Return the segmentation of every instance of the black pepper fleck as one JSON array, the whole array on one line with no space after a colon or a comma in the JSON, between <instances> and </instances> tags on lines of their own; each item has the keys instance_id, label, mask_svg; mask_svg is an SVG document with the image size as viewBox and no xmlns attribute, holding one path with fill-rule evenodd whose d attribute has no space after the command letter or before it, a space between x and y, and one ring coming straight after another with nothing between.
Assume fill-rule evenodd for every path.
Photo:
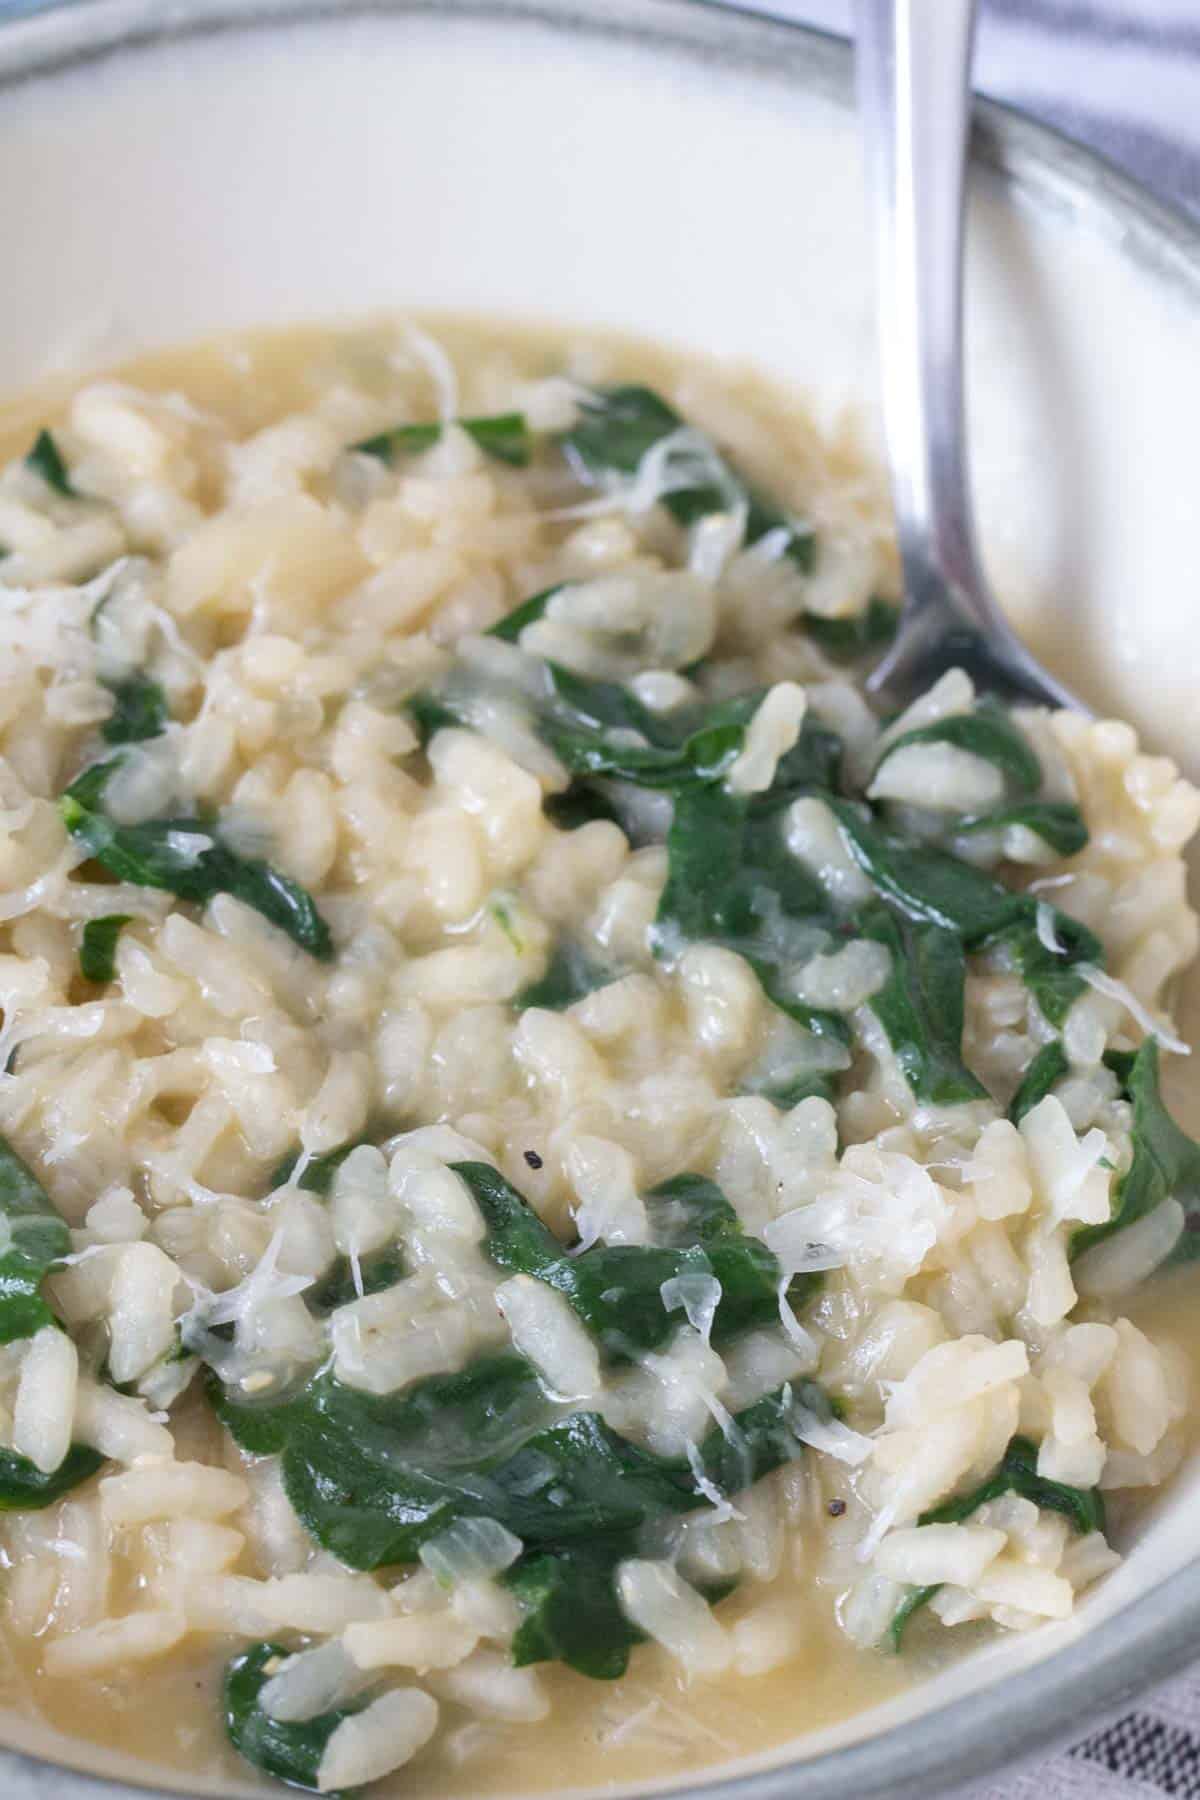
<instances>
[{"instance_id":1,"label":"black pepper fleck","mask_svg":"<svg viewBox=\"0 0 1200 1800\"><path fill-rule=\"evenodd\" d=\"M845 1514L847 1508L847 1504L844 1500L835 1498L828 1503L827 1510L830 1517L837 1518Z\"/></svg>"},{"instance_id":2,"label":"black pepper fleck","mask_svg":"<svg viewBox=\"0 0 1200 1800\"><path fill-rule=\"evenodd\" d=\"M533 1170L540 1170L543 1166L543 1159L535 1150L527 1150L523 1153L526 1164Z\"/></svg>"}]
</instances>

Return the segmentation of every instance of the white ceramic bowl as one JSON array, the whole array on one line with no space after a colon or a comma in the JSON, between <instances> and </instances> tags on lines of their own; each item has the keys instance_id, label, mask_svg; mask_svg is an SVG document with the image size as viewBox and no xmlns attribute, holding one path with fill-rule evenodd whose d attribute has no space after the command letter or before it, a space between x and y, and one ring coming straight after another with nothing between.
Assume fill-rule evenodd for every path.
<instances>
[{"instance_id":1,"label":"white ceramic bowl","mask_svg":"<svg viewBox=\"0 0 1200 1800\"><path fill-rule=\"evenodd\" d=\"M78 0L0 27L0 241L7 247L0 301L0 388L21 387L52 366L92 363L221 328L405 307L442 307L613 325L753 360L810 391L821 411L875 407L871 297L846 48L815 34L686 0L260 0ZM982 108L972 204L969 321L974 469L987 562L1019 625L1072 685L1200 775L1194 652L1194 427L1200 412L1200 245L1193 230L1087 154L1017 117ZM809 1800L935 1793L1039 1748L1178 1666L1200 1643L1200 1567L1191 1563L1199 1468L1178 1477L1117 1570L1067 1623L995 1644L889 1704L713 1779L713 1800ZM171 1781L18 1718L0 1722L14 1748L116 1780ZM0 1753L0 1790L8 1799L114 1800L111 1785ZM196 1770L189 1791L229 1794Z\"/></svg>"}]
</instances>

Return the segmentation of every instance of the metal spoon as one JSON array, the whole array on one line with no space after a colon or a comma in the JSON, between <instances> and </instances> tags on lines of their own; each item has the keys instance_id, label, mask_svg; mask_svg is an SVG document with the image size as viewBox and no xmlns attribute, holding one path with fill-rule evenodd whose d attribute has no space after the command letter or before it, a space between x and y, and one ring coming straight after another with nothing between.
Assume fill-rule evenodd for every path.
<instances>
[{"instance_id":1,"label":"metal spoon","mask_svg":"<svg viewBox=\"0 0 1200 1800\"><path fill-rule=\"evenodd\" d=\"M903 707L952 666L964 667L980 689L1010 699L1056 706L1079 706L1079 702L1029 653L1006 622L983 576L974 531L964 424L962 360L962 282L964 183L971 106L970 73L975 0L857 0L857 47L860 115L874 215L878 316L886 438L904 582L904 602L897 638L866 684L890 706Z\"/></svg>"}]
</instances>

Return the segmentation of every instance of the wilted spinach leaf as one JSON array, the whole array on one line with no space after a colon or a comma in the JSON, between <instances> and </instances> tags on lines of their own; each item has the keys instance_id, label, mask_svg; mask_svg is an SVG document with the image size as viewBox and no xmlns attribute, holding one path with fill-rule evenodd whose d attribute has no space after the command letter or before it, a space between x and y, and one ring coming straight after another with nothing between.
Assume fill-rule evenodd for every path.
<instances>
[{"instance_id":1,"label":"wilted spinach leaf","mask_svg":"<svg viewBox=\"0 0 1200 1800\"><path fill-rule=\"evenodd\" d=\"M1040 837L1057 855L1065 857L1076 854L1087 845L1089 834L1078 807L1072 803L1035 801L1031 800L1003 807L991 813L967 816L954 821L955 834L978 834L1021 827Z\"/></svg>"},{"instance_id":2,"label":"wilted spinach leaf","mask_svg":"<svg viewBox=\"0 0 1200 1800\"><path fill-rule=\"evenodd\" d=\"M974 949L1014 923L1025 924L1035 911L1035 902L1007 888L984 873L945 852L914 843L880 826L861 805L836 798L829 800L851 853L880 895L915 923L927 923L958 933L968 949Z\"/></svg>"},{"instance_id":3,"label":"wilted spinach leaf","mask_svg":"<svg viewBox=\"0 0 1200 1800\"><path fill-rule=\"evenodd\" d=\"M240 1448L255 1456L280 1454L304 1414L309 1399L310 1381L302 1380L282 1393L273 1392L249 1396L236 1387L226 1387L210 1368L203 1373L206 1395L219 1421L228 1431Z\"/></svg>"},{"instance_id":4,"label":"wilted spinach leaf","mask_svg":"<svg viewBox=\"0 0 1200 1800\"><path fill-rule=\"evenodd\" d=\"M1100 964L1103 958L1103 947L1087 928L1065 914L1054 914L1054 932L1062 953L1049 950L1036 930L1036 910L1035 906L1031 913L994 937L985 947L991 950L1005 950L1033 995L1045 1019L1053 1026L1060 1027L1074 1003L1087 988L1076 969L1077 963Z\"/></svg>"},{"instance_id":5,"label":"wilted spinach leaf","mask_svg":"<svg viewBox=\"0 0 1200 1800\"><path fill-rule=\"evenodd\" d=\"M609 984L618 977L618 971L596 962L581 946L565 937L556 945L544 974L517 994L512 1003L517 1010L524 1010L533 1007L557 1011L565 1010L586 995Z\"/></svg>"},{"instance_id":6,"label":"wilted spinach leaf","mask_svg":"<svg viewBox=\"0 0 1200 1800\"><path fill-rule=\"evenodd\" d=\"M524 628L543 618L549 602L562 589L560 583L530 597L508 613L494 625L490 627L485 635L496 637L516 645Z\"/></svg>"},{"instance_id":7,"label":"wilted spinach leaf","mask_svg":"<svg viewBox=\"0 0 1200 1800\"><path fill-rule=\"evenodd\" d=\"M874 651L881 650L894 638L899 622L900 607L874 596L859 613L838 617L827 617L814 613L806 613L800 622L804 630L830 660L844 665L861 660Z\"/></svg>"},{"instance_id":8,"label":"wilted spinach leaf","mask_svg":"<svg viewBox=\"0 0 1200 1800\"><path fill-rule=\"evenodd\" d=\"M615 1572L620 1561L637 1555L636 1537L627 1535L533 1552L521 1558L503 1577L503 1583L520 1603L524 1617L512 1639L511 1654L516 1667L544 1661L561 1661L592 1679L613 1680L625 1674L630 1651L645 1635L630 1622L620 1606L615 1587Z\"/></svg>"},{"instance_id":9,"label":"wilted spinach leaf","mask_svg":"<svg viewBox=\"0 0 1200 1800\"><path fill-rule=\"evenodd\" d=\"M715 1273L722 1244L741 1245L745 1240L744 1227L733 1205L716 1182L693 1172L683 1172L660 1183L646 1195L646 1208L656 1242L676 1250L703 1249L709 1257ZM821 1275L795 1276L787 1289L787 1299L793 1307L800 1305L820 1284Z\"/></svg>"},{"instance_id":10,"label":"wilted spinach leaf","mask_svg":"<svg viewBox=\"0 0 1200 1800\"><path fill-rule=\"evenodd\" d=\"M943 851L910 842L878 825L860 805L833 797L829 801L853 856L883 898L914 923L936 925L959 935L967 952L1002 948L1009 953L1049 1022L1058 1025L1085 986L1074 965L1103 962L1102 945L1084 925L1056 909L1046 907L1062 954L1048 950L1037 934L1039 902L1036 896L1011 890L976 868Z\"/></svg>"},{"instance_id":11,"label":"wilted spinach leaf","mask_svg":"<svg viewBox=\"0 0 1200 1800\"><path fill-rule=\"evenodd\" d=\"M131 915L112 914L87 921L83 929L79 956L81 972L86 979L99 984L111 982L114 978L116 945L122 928L131 921Z\"/></svg>"},{"instance_id":12,"label":"wilted spinach leaf","mask_svg":"<svg viewBox=\"0 0 1200 1800\"><path fill-rule=\"evenodd\" d=\"M618 1563L641 1554L636 1533L629 1533L549 1550L539 1550L522 1557L501 1580L522 1606L523 1618L512 1640L512 1659L517 1666L557 1659L592 1679L615 1680L625 1674L631 1649L646 1635L630 1622L621 1607L615 1587ZM736 1587L735 1582L695 1584L713 1605Z\"/></svg>"},{"instance_id":13,"label":"wilted spinach leaf","mask_svg":"<svg viewBox=\"0 0 1200 1800\"><path fill-rule=\"evenodd\" d=\"M0 1253L0 1344L30 1337L55 1319L41 1292L42 1282L53 1266L70 1253L71 1243L68 1228L53 1206L47 1194L22 1159L0 1137L0 1223L4 1246Z\"/></svg>"},{"instance_id":14,"label":"wilted spinach leaf","mask_svg":"<svg viewBox=\"0 0 1200 1800\"><path fill-rule=\"evenodd\" d=\"M636 842L636 834L624 821L621 808L614 793L604 791L603 784L586 784L575 782L565 792L547 796L543 804L543 811L548 821L562 831L572 831L598 820L615 823L623 828L632 841Z\"/></svg>"},{"instance_id":15,"label":"wilted spinach leaf","mask_svg":"<svg viewBox=\"0 0 1200 1800\"><path fill-rule=\"evenodd\" d=\"M456 422L487 455L512 466L526 467L531 459L533 439L524 415L517 411L504 414L459 418ZM353 444L350 449L376 458L391 466L399 456L418 454L432 448L441 438L443 427L440 421L402 425Z\"/></svg>"},{"instance_id":16,"label":"wilted spinach leaf","mask_svg":"<svg viewBox=\"0 0 1200 1800\"><path fill-rule=\"evenodd\" d=\"M609 777L639 786L673 791L722 779L742 749L746 732L767 691L759 688L717 702L701 698L660 713L646 707L625 684L582 676L555 663L546 664L551 694L540 733L576 777ZM756 801L757 810L777 810L798 794L836 782L841 756L841 740L813 719L805 720L796 744L780 758L770 792ZM633 732L645 741L641 744L628 742Z\"/></svg>"},{"instance_id":17,"label":"wilted spinach leaf","mask_svg":"<svg viewBox=\"0 0 1200 1800\"><path fill-rule=\"evenodd\" d=\"M75 490L70 481L65 463L56 441L49 430L43 429L39 433L25 459L26 465L38 475L55 491L66 498L75 497Z\"/></svg>"},{"instance_id":18,"label":"wilted spinach leaf","mask_svg":"<svg viewBox=\"0 0 1200 1800\"><path fill-rule=\"evenodd\" d=\"M0 1305L0 1344L30 1337L57 1322L41 1291L45 1276L71 1251L70 1231L23 1160L0 1137ZM46 1474L16 1450L0 1448L0 1510L40 1510L86 1480L102 1466L105 1458L86 1446L72 1445L60 1467Z\"/></svg>"},{"instance_id":19,"label":"wilted spinach leaf","mask_svg":"<svg viewBox=\"0 0 1200 1800\"><path fill-rule=\"evenodd\" d=\"M713 784L686 789L677 794L668 839L668 878L658 906L652 941L656 956L673 961L688 943L715 943L742 955L751 965L770 1000L817 1035L849 1043L849 1027L840 1015L809 1006L796 997L795 976L810 957L832 946L836 925L820 883L786 847L780 808L730 794L724 787ZM804 790L803 782L787 790L787 799Z\"/></svg>"},{"instance_id":20,"label":"wilted spinach leaf","mask_svg":"<svg viewBox=\"0 0 1200 1800\"><path fill-rule=\"evenodd\" d=\"M389 1246L363 1257L358 1265L361 1291L349 1258L340 1255L303 1295L310 1311L321 1317L354 1300L384 1291L403 1279L406 1273L406 1263L403 1253L398 1246Z\"/></svg>"},{"instance_id":21,"label":"wilted spinach leaf","mask_svg":"<svg viewBox=\"0 0 1200 1800\"><path fill-rule=\"evenodd\" d=\"M656 1457L617 1435L596 1413L580 1412L557 1418L531 1368L522 1358L509 1355L484 1359L457 1376L433 1377L395 1396L374 1397L318 1377L283 1450L283 1476L289 1499L305 1527L321 1545L351 1567L369 1569L413 1560L421 1545L460 1517L495 1518L532 1549L593 1541L597 1535L634 1531L652 1519L693 1510L705 1501L687 1461ZM722 1493L738 1493L801 1452L791 1421L793 1390L784 1387L736 1415L729 1436L715 1427L699 1445L699 1469ZM830 1408L819 1390L805 1382L796 1391L805 1406Z\"/></svg>"},{"instance_id":22,"label":"wilted spinach leaf","mask_svg":"<svg viewBox=\"0 0 1200 1800\"><path fill-rule=\"evenodd\" d=\"M1069 1063L1061 1041L1055 1038L1041 1048L1026 1070L1008 1110L1009 1119L1016 1124L1044 1098L1068 1071Z\"/></svg>"},{"instance_id":23,"label":"wilted spinach leaf","mask_svg":"<svg viewBox=\"0 0 1200 1800\"><path fill-rule=\"evenodd\" d=\"M339 1724L367 1704L365 1698L305 1721L287 1722L271 1718L260 1705L260 1693L272 1674L272 1665L289 1657L293 1652L278 1643L262 1642L235 1657L228 1665L223 1682L222 1703L225 1728L235 1750L254 1767L291 1786L317 1793L317 1775L328 1741Z\"/></svg>"},{"instance_id":24,"label":"wilted spinach leaf","mask_svg":"<svg viewBox=\"0 0 1200 1800\"><path fill-rule=\"evenodd\" d=\"M1105 1529L1104 1502L1099 1489L1083 1489L1037 1475L1037 1446L1028 1438L1018 1435L1012 1439L994 1473L969 1493L954 1497L920 1515L918 1524L960 1523L986 1503L1011 1492L1039 1506L1063 1514L1075 1530L1083 1535Z\"/></svg>"},{"instance_id":25,"label":"wilted spinach leaf","mask_svg":"<svg viewBox=\"0 0 1200 1800\"><path fill-rule=\"evenodd\" d=\"M1131 1164L1116 1186L1112 1216L1106 1224L1082 1227L1073 1234L1070 1251L1073 1257L1156 1210L1166 1200L1173 1197L1184 1207L1185 1229L1169 1260L1174 1264L1194 1260L1200 1253L1200 1147L1177 1125L1161 1096L1158 1042L1150 1037L1140 1047L1128 1068L1124 1086L1133 1107Z\"/></svg>"},{"instance_id":26,"label":"wilted spinach leaf","mask_svg":"<svg viewBox=\"0 0 1200 1800\"><path fill-rule=\"evenodd\" d=\"M709 705L682 707L660 715L649 710L623 685L581 676L556 664L548 664L554 699L539 724L540 735L574 776L626 780L638 786L670 790L721 780L741 752L747 727L763 695L756 693ZM633 731L647 741L640 744L627 741Z\"/></svg>"},{"instance_id":27,"label":"wilted spinach leaf","mask_svg":"<svg viewBox=\"0 0 1200 1800\"><path fill-rule=\"evenodd\" d=\"M1036 755L1025 737L1000 708L984 701L973 712L951 715L929 725L904 732L890 742L876 764L876 772L895 754L903 748L919 745L944 744L968 752L990 762L999 769L1012 789L1025 796L1035 793L1042 783L1042 770Z\"/></svg>"},{"instance_id":28,"label":"wilted spinach leaf","mask_svg":"<svg viewBox=\"0 0 1200 1800\"><path fill-rule=\"evenodd\" d=\"M38 1510L47 1507L90 1478L104 1465L105 1458L92 1448L77 1444L70 1447L64 1460L55 1471L44 1473L25 1457L10 1449L0 1448L0 1512Z\"/></svg>"},{"instance_id":29,"label":"wilted spinach leaf","mask_svg":"<svg viewBox=\"0 0 1200 1800\"><path fill-rule=\"evenodd\" d=\"M114 697L114 711L101 727L102 735L108 743L115 745L148 740L160 734L169 718L169 710L164 692L160 684L143 673L135 673L126 677L106 683Z\"/></svg>"},{"instance_id":30,"label":"wilted spinach leaf","mask_svg":"<svg viewBox=\"0 0 1200 1800\"><path fill-rule=\"evenodd\" d=\"M660 1243L675 1249L712 1244L724 1238L737 1239L743 1235L743 1226L735 1208L716 1182L699 1174L683 1172L660 1183L646 1197L647 1212L656 1240Z\"/></svg>"},{"instance_id":31,"label":"wilted spinach leaf","mask_svg":"<svg viewBox=\"0 0 1200 1800\"><path fill-rule=\"evenodd\" d=\"M578 423L560 440L574 471L587 485L599 485L614 476L633 477L647 454L675 434L687 431L673 456L669 447L660 497L664 507L685 528L712 514L729 511L740 504L746 508L745 542L752 545L769 532L783 529L788 535L785 554L803 571L812 570L817 546L811 526L788 515L777 503L751 488L709 441L686 425L681 416L653 390L636 384L601 389L584 401Z\"/></svg>"},{"instance_id":32,"label":"wilted spinach leaf","mask_svg":"<svg viewBox=\"0 0 1200 1800\"><path fill-rule=\"evenodd\" d=\"M1036 1474L1037 1448L1030 1440L1018 1435L1012 1439L997 1469L979 1486L919 1515L918 1525L963 1522L982 1506L1011 1492L1043 1508L1061 1513L1081 1536L1105 1529L1104 1503L1099 1489L1084 1489L1046 1479ZM941 1583L913 1589L898 1608L887 1631L893 1649L900 1650L903 1633L911 1617L938 1592Z\"/></svg>"},{"instance_id":33,"label":"wilted spinach leaf","mask_svg":"<svg viewBox=\"0 0 1200 1800\"><path fill-rule=\"evenodd\" d=\"M960 935L935 924L913 922L891 908L878 904L865 908L854 924L860 936L886 946L892 958L888 981L867 1002L883 1026L902 1072L917 1098L941 1105L988 1098L987 1090L961 1059L964 1022L965 959Z\"/></svg>"},{"instance_id":34,"label":"wilted spinach leaf","mask_svg":"<svg viewBox=\"0 0 1200 1800\"><path fill-rule=\"evenodd\" d=\"M368 1137L353 1140L332 1150L309 1158L294 1184L303 1190L326 1196L331 1192L335 1174L353 1150L373 1141ZM295 1150L282 1159L269 1178L268 1192L293 1181L295 1172L303 1156L303 1150Z\"/></svg>"},{"instance_id":35,"label":"wilted spinach leaf","mask_svg":"<svg viewBox=\"0 0 1200 1800\"><path fill-rule=\"evenodd\" d=\"M60 813L68 829L104 867L120 880L173 892L180 898L202 906L219 893L226 892L255 910L318 960L330 960L335 952L328 927L307 891L264 860L243 857L222 842L212 821L193 817L159 819L131 825L118 824L103 809L103 790L118 762L114 759L88 768L66 791L60 801Z\"/></svg>"},{"instance_id":36,"label":"wilted spinach leaf","mask_svg":"<svg viewBox=\"0 0 1200 1800\"><path fill-rule=\"evenodd\" d=\"M666 1310L661 1293L663 1283L688 1272L711 1273L722 1285L711 1334L717 1343L751 1327L777 1323L781 1273L775 1255L758 1239L746 1236L727 1202L719 1224L714 1213L697 1222L684 1247L601 1244L571 1256L523 1198L494 1168L482 1162L452 1165L469 1188L489 1230L483 1251L499 1268L536 1278L559 1292L613 1362L628 1361L664 1345L679 1330L680 1314ZM688 1176L676 1180L699 1183L703 1178Z\"/></svg>"},{"instance_id":37,"label":"wilted spinach leaf","mask_svg":"<svg viewBox=\"0 0 1200 1800\"><path fill-rule=\"evenodd\" d=\"M300 1520L315 1541L351 1568L372 1569L413 1561L422 1545L460 1518L493 1518L523 1540L523 1555L504 1579L523 1607L512 1655L518 1664L555 1658L599 1679L618 1676L638 1635L621 1613L613 1586L619 1560L638 1553L642 1527L693 1511L711 1501L713 1490L732 1497L802 1452L794 1409L832 1420L835 1409L815 1383L805 1381L770 1393L706 1435L691 1460L655 1456L618 1435L594 1412L563 1413L526 1359L510 1351L480 1359L458 1374L429 1377L390 1395L373 1395L338 1384L327 1369L272 1403L226 1392L211 1374L208 1388L218 1415L243 1447L257 1454L281 1453L284 1487ZM649 1202L656 1225L673 1243L661 1253L674 1268L700 1239L716 1267L723 1252L739 1252L743 1238L735 1213L714 1183L686 1175L656 1191ZM540 1224L509 1190L499 1194L510 1267L521 1262L543 1279L549 1274Z\"/></svg>"},{"instance_id":38,"label":"wilted spinach leaf","mask_svg":"<svg viewBox=\"0 0 1200 1800\"><path fill-rule=\"evenodd\" d=\"M929 1585L911 1588L906 1597L898 1607L888 1626L887 1637L891 1650L897 1653L901 1650L904 1633L911 1618L919 1611L941 1590L941 1582Z\"/></svg>"}]
</instances>

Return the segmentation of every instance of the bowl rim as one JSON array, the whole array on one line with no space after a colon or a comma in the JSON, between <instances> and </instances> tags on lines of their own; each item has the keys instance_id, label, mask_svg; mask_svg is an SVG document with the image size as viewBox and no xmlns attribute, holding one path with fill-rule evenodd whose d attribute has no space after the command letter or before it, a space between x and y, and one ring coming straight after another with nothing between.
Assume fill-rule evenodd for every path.
<instances>
[{"instance_id":1,"label":"bowl rim","mask_svg":"<svg viewBox=\"0 0 1200 1800\"><path fill-rule=\"evenodd\" d=\"M1033 1665L856 1742L739 1774L704 1771L630 1792L721 1800L930 1799L1051 1748L1173 1673L1200 1646L1200 1562L1198 1558L1133 1599L1115 1614ZM371 16L540 26L578 36L629 41L655 54L736 65L756 81L806 85L845 105L853 94L850 41L832 32L718 0L169 0L19 0L0 22L0 92L84 66L174 41ZM1200 307L1200 225L1099 153L1012 105L976 96L971 155L1001 177L1016 204L1054 213L1108 238L1141 271ZM99 1776L86 1770L81 1739L80 1760L67 1765L27 1751L9 1752L57 1773L60 1799L203 1800L153 1778Z\"/></svg>"}]
</instances>

